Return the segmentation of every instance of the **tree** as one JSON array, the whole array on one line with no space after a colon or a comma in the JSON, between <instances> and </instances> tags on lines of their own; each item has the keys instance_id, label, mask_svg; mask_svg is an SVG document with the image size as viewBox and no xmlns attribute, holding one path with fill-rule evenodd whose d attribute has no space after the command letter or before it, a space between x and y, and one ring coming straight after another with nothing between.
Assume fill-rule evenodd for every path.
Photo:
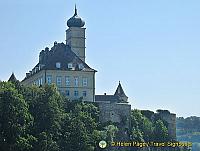
<instances>
[{"instance_id":1,"label":"tree","mask_svg":"<svg viewBox=\"0 0 200 151\"><path fill-rule=\"evenodd\" d=\"M62 99L62 97L57 90L56 86L52 85L51 86L45 85L41 87L34 87L28 88L26 92L25 91L27 102L29 102L30 108L30 112L34 118L34 121L32 129L32 134L37 137L39 141L35 144L36 151L37 150L47 151L52 150L59 150L59 147L57 143L61 134L61 124L64 117L63 97ZM41 143L46 141L47 144L45 148ZM54 146L55 149L54 149L50 146ZM43 148L37 148L41 146Z\"/></svg>"},{"instance_id":2,"label":"tree","mask_svg":"<svg viewBox=\"0 0 200 151\"><path fill-rule=\"evenodd\" d=\"M28 105L25 101L22 95L18 93L18 92L15 88L14 84L10 82L0 82L0 150L3 151L11 151L15 150L20 151L30 150L32 147L32 142L36 140L35 139L34 137L28 134L28 129L29 129L31 125L32 127L33 119L31 115L28 110Z\"/></svg>"},{"instance_id":3,"label":"tree","mask_svg":"<svg viewBox=\"0 0 200 151\"><path fill-rule=\"evenodd\" d=\"M113 140L116 136L117 131L118 133L118 128L116 126L112 125L109 125L105 127L106 133L107 131L107 136L109 141L113 142Z\"/></svg>"},{"instance_id":4,"label":"tree","mask_svg":"<svg viewBox=\"0 0 200 151\"><path fill-rule=\"evenodd\" d=\"M158 120L155 122L154 133L154 140L158 142L164 142L168 141L169 137L168 136L168 130L164 124L162 120Z\"/></svg>"},{"instance_id":5,"label":"tree","mask_svg":"<svg viewBox=\"0 0 200 151\"><path fill-rule=\"evenodd\" d=\"M87 150L85 151L94 150L98 141L100 137L99 131L97 129L98 109L97 107L90 103L85 103L78 101L73 101L65 100L65 111L67 112L65 115L64 121L62 125L62 133L60 143L62 147L62 150L67 150L71 151L80 150Z\"/></svg>"},{"instance_id":6,"label":"tree","mask_svg":"<svg viewBox=\"0 0 200 151\"><path fill-rule=\"evenodd\" d=\"M132 110L131 116L132 130L132 136L135 140L136 141L141 141L139 142L148 141L152 140L153 128L153 123L141 113L141 111L134 109L136 110Z\"/></svg>"}]
</instances>

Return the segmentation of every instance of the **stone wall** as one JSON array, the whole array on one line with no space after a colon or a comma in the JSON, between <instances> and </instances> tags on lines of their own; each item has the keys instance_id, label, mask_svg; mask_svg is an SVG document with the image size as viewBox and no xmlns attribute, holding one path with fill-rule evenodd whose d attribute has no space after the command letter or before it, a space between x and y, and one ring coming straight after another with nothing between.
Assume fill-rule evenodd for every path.
<instances>
[{"instance_id":1,"label":"stone wall","mask_svg":"<svg viewBox=\"0 0 200 151\"><path fill-rule=\"evenodd\" d=\"M132 106L127 103L113 103L106 101L104 102L96 102L99 104L100 116L99 118L100 122L104 123L109 121L113 121L111 122L122 124L124 128L129 129L130 129L130 125L131 107Z\"/></svg>"},{"instance_id":2,"label":"stone wall","mask_svg":"<svg viewBox=\"0 0 200 151\"><path fill-rule=\"evenodd\" d=\"M162 113L157 113L160 115L161 119L167 122L168 123L168 127L167 125L169 136L174 140L176 140L176 114L171 113L161 112Z\"/></svg>"}]
</instances>

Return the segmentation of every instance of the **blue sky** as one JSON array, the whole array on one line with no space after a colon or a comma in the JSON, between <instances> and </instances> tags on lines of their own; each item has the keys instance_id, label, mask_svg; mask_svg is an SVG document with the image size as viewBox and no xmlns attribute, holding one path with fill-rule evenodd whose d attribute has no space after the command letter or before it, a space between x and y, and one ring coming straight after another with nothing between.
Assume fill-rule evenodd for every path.
<instances>
[{"instance_id":1,"label":"blue sky","mask_svg":"<svg viewBox=\"0 0 200 151\"><path fill-rule=\"evenodd\" d=\"M179 116L200 116L200 58L200 1L196 0L151 0L126 0L122 1L110 0L93 1L89 0L75 0L62 0L58 1L54 0L36 0L32 1L22 0L0 0L0 53L0 80L7 80L13 71L19 80L22 80L27 72L37 63L39 52L47 46L52 47L54 41L65 42L66 21L74 14L74 4L77 3L78 13L86 22L86 60L89 65L97 70L96 79L96 94L102 94L105 92L108 94L113 94L120 80L125 91L133 108L154 110L159 109L167 109L175 113Z\"/></svg>"}]
</instances>

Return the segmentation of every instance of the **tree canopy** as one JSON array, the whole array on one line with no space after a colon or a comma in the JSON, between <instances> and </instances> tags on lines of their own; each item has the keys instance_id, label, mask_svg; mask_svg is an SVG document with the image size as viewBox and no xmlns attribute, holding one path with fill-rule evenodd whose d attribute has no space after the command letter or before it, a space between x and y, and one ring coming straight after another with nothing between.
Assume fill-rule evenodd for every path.
<instances>
[{"instance_id":1,"label":"tree canopy","mask_svg":"<svg viewBox=\"0 0 200 151\"><path fill-rule=\"evenodd\" d=\"M98 105L94 103L84 102L80 100L70 100L59 93L55 85L44 85L39 87L35 86L27 87L22 86L19 81L12 81L8 82L0 82L0 150L3 151L74 151L80 150L81 151L96 151L101 150L98 145L98 144L102 139L109 143L115 140L120 140L117 135L120 130L117 123L107 122L109 123L100 123L99 118L99 110ZM129 139L133 141L145 142L148 141L153 141L158 139L166 142L168 139L167 129L162 120L158 119L154 121L150 119L152 112L145 112L149 116L145 116L140 110L132 110L131 117L131 129L127 133Z\"/></svg>"}]
</instances>

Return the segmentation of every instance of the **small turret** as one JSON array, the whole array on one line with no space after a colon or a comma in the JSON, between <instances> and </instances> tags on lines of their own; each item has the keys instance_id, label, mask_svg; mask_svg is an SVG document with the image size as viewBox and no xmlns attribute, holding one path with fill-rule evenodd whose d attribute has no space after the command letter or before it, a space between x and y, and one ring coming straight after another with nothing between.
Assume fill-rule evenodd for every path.
<instances>
[{"instance_id":1,"label":"small turret","mask_svg":"<svg viewBox=\"0 0 200 151\"><path fill-rule=\"evenodd\" d=\"M128 98L124 92L124 91L121 85L121 84L119 80L119 84L114 95L114 96L118 96L121 101L126 102L127 102Z\"/></svg>"},{"instance_id":2,"label":"small turret","mask_svg":"<svg viewBox=\"0 0 200 151\"><path fill-rule=\"evenodd\" d=\"M15 76L15 74L13 72L8 80L8 82L10 82L14 83L19 82Z\"/></svg>"},{"instance_id":3,"label":"small turret","mask_svg":"<svg viewBox=\"0 0 200 151\"><path fill-rule=\"evenodd\" d=\"M17 82L18 81L15 76L14 73L12 73L8 81L11 82Z\"/></svg>"}]
</instances>

